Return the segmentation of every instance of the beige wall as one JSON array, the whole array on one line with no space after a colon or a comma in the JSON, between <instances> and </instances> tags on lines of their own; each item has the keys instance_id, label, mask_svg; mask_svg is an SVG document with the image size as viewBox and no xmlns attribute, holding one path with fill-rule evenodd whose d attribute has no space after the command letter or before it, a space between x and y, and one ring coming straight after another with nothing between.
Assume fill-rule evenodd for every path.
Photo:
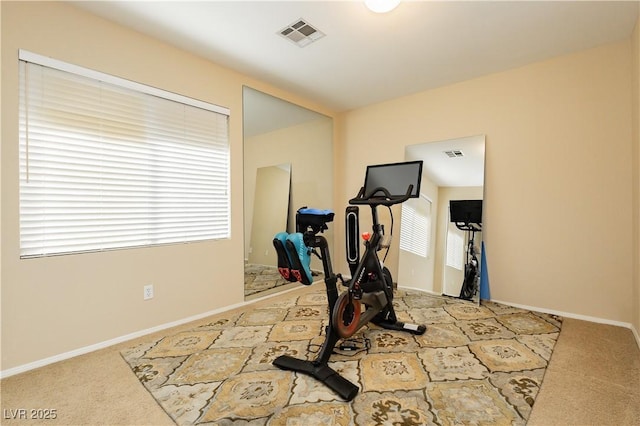
<instances>
[{"instance_id":1,"label":"beige wall","mask_svg":"<svg viewBox=\"0 0 640 426\"><path fill-rule=\"evenodd\" d=\"M632 196L633 204L633 237L634 241L633 250L633 311L634 313L632 321L634 326L637 340L640 346L640 19L636 24L632 37L632 54L633 62L632 85L633 89L632 94L633 115L632 119L633 127L632 143L633 159L633 192Z\"/></svg>"},{"instance_id":2,"label":"beige wall","mask_svg":"<svg viewBox=\"0 0 640 426\"><path fill-rule=\"evenodd\" d=\"M242 86L247 85L330 116L334 113L289 93L277 89L96 17L65 3L43 2L3 2L2 7L2 161L1 262L2 308L2 371L150 328L242 302L244 298L243 285L243 209ZM18 91L18 52L20 48L230 108L231 182L231 240L25 260L19 260L18 199ZM155 298L143 302L142 289L145 284L155 285Z\"/></svg>"},{"instance_id":3,"label":"beige wall","mask_svg":"<svg viewBox=\"0 0 640 426\"><path fill-rule=\"evenodd\" d=\"M370 106L346 113L341 117L338 174L339 182L336 205L344 205L362 184L366 164L402 161L406 145L449 139L474 134L486 134L485 214L484 233L492 298L500 301L629 323L632 319L631 200L631 42L622 42ZM387 264L397 276L397 250L390 254ZM335 259L344 260L343 247L337 243ZM342 235L344 229L336 229L336 235Z\"/></svg>"}]
</instances>

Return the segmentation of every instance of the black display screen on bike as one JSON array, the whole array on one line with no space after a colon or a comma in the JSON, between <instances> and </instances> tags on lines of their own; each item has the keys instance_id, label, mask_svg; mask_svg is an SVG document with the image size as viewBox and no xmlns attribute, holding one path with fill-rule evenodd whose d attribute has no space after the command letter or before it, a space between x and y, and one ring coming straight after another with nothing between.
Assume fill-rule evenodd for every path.
<instances>
[{"instance_id":1,"label":"black display screen on bike","mask_svg":"<svg viewBox=\"0 0 640 426\"><path fill-rule=\"evenodd\" d=\"M420 193L420 187L423 161L411 161L407 162L376 165L371 165L367 167L364 187L364 192L365 196L370 196L373 191L380 187L386 188L392 197L405 196L410 185L413 185L411 194L411 198L418 198Z\"/></svg>"}]
</instances>

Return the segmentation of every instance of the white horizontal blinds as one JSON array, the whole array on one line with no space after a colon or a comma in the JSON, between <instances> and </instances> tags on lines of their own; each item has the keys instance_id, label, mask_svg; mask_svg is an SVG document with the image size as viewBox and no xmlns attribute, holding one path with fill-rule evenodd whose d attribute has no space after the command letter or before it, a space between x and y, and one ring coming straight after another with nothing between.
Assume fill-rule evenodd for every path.
<instances>
[{"instance_id":1,"label":"white horizontal blinds","mask_svg":"<svg viewBox=\"0 0 640 426\"><path fill-rule=\"evenodd\" d=\"M450 223L447 234L446 262L446 266L452 267L459 270L463 270L464 241L464 237L461 231L457 229L454 225Z\"/></svg>"},{"instance_id":2,"label":"white horizontal blinds","mask_svg":"<svg viewBox=\"0 0 640 426\"><path fill-rule=\"evenodd\" d=\"M423 197L413 200L409 200L402 204L402 209L401 213L402 217L400 231L400 249L422 257L427 257L429 250L431 238L431 202Z\"/></svg>"},{"instance_id":3,"label":"white horizontal blinds","mask_svg":"<svg viewBox=\"0 0 640 426\"><path fill-rule=\"evenodd\" d=\"M229 237L229 170L228 115L141 92L134 89L49 67L20 61L20 215L21 257L27 257L224 238Z\"/></svg>"}]
</instances>

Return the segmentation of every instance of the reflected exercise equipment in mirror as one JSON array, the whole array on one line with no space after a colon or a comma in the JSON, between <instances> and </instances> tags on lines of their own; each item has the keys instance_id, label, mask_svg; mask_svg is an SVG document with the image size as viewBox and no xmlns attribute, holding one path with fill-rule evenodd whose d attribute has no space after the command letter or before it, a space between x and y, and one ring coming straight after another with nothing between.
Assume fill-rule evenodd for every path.
<instances>
[{"instance_id":1,"label":"reflected exercise equipment in mirror","mask_svg":"<svg viewBox=\"0 0 640 426\"><path fill-rule=\"evenodd\" d=\"M253 208L253 217L251 222L250 239L248 254L248 264L267 265L272 261L269 241L262 236L269 231L274 234L287 227L289 207L291 172L291 164L283 164L258 168L256 172Z\"/></svg>"},{"instance_id":2,"label":"reflected exercise equipment in mirror","mask_svg":"<svg viewBox=\"0 0 640 426\"><path fill-rule=\"evenodd\" d=\"M332 154L333 119L326 116L248 87L243 87L244 186L244 214L245 298L254 298L292 286L280 277L276 267L276 256L272 243L273 235L283 230L294 233L295 221L295 210L290 206L313 205L332 206L333 194L332 173L333 167ZM311 266L313 271L321 271L322 265L314 261ZM333 243L332 232L326 236ZM313 176L324 176L321 180Z\"/></svg>"},{"instance_id":3,"label":"reflected exercise equipment in mirror","mask_svg":"<svg viewBox=\"0 0 640 426\"><path fill-rule=\"evenodd\" d=\"M482 200L449 200L450 221L455 224L457 228L465 233L465 252L464 275L459 294L459 298L467 300L472 300L479 295L479 261L478 257L479 251L475 243L475 234L482 231Z\"/></svg>"},{"instance_id":4,"label":"reflected exercise equipment in mirror","mask_svg":"<svg viewBox=\"0 0 640 426\"><path fill-rule=\"evenodd\" d=\"M460 201L471 201L482 203L484 188L484 163L485 135L473 136L407 146L405 150L405 160L424 160L423 177L420 197L409 201L402 206L398 283L403 287L414 288L434 294L466 299L479 304L479 286L482 240L482 218L471 233L462 223L460 228L451 216L451 204L460 206ZM469 282L470 277L464 271L473 272L474 268L477 276ZM477 288L473 288L474 281Z\"/></svg>"}]
</instances>

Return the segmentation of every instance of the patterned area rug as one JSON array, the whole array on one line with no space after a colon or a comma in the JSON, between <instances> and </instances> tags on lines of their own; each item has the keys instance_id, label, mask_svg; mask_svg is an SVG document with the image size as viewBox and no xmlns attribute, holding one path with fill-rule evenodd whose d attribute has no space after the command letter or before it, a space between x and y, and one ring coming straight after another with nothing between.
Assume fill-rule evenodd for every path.
<instances>
[{"instance_id":1,"label":"patterned area rug","mask_svg":"<svg viewBox=\"0 0 640 426\"><path fill-rule=\"evenodd\" d=\"M279 274L277 267L253 264L245 264L245 272L244 276L245 286L245 297L290 283L286 280Z\"/></svg>"},{"instance_id":2,"label":"patterned area rug","mask_svg":"<svg viewBox=\"0 0 640 426\"><path fill-rule=\"evenodd\" d=\"M249 296L279 287L285 285L292 284L283 278L276 267L272 266L246 263L244 273L245 297ZM312 271L314 281L323 280L325 274L314 271Z\"/></svg>"},{"instance_id":3,"label":"patterned area rug","mask_svg":"<svg viewBox=\"0 0 640 426\"><path fill-rule=\"evenodd\" d=\"M329 365L361 389L352 402L345 402L322 384L307 376L273 367L272 361L282 353L313 360L324 339L324 329L328 322L324 282L317 284L195 323L191 329L125 350L122 355L142 383L177 424L240 425L458 425L466 424L524 425L529 416L561 327L561 318L488 302L479 306L451 298L436 297L415 291L397 290L394 303L400 320L427 325L427 332L421 336L381 329L373 325L366 326L349 339L359 347L355 351L336 350Z\"/></svg>"}]
</instances>

